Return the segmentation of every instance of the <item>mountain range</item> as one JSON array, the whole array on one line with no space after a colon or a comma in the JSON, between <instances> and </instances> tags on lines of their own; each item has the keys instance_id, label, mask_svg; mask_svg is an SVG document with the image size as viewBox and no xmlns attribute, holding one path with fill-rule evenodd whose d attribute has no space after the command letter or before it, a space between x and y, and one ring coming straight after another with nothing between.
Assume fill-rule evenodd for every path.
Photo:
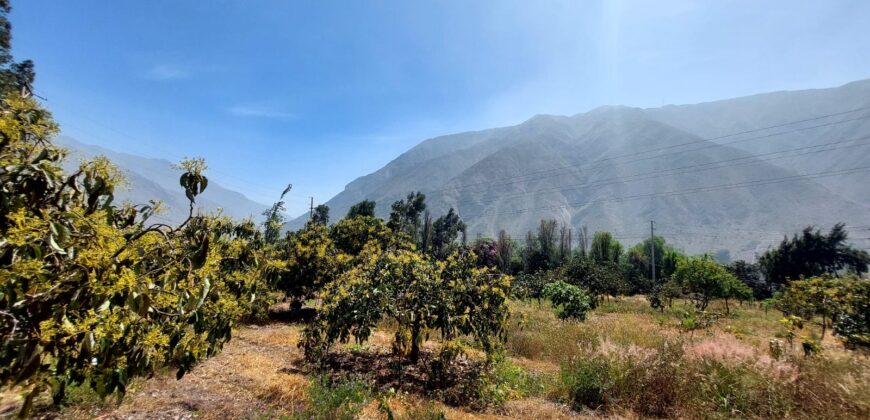
<instances>
[{"instance_id":1,"label":"mountain range","mask_svg":"<svg viewBox=\"0 0 870 420\"><path fill-rule=\"evenodd\" d=\"M188 213L188 201L178 180L182 172L167 160L149 158L120 152L97 146L86 144L67 136L57 136L54 142L71 152L64 164L67 171L72 171L84 160L99 156L106 156L124 173L126 184L115 190L115 201L119 203L126 201L136 204L146 204L151 200L159 200L163 202L164 212L153 217L160 222L178 224L186 218ZM211 181L208 187L197 199L197 206L204 211L214 212L220 209L225 214L237 219L252 217L256 220L268 206L252 201L241 193L223 187L218 183Z\"/></svg>"},{"instance_id":2,"label":"mountain range","mask_svg":"<svg viewBox=\"0 0 870 420\"><path fill-rule=\"evenodd\" d=\"M657 231L670 242L690 253L729 250L732 256L750 259L788 234L810 224L826 228L839 221L847 224L857 245L869 247L870 203L870 184L866 183L870 162L870 79L834 88L776 92L698 104L643 109L612 105L572 116L538 115L518 125L442 136L423 141L382 168L349 183L342 192L326 202L334 219L343 216L350 206L366 198L377 202L376 214L387 217L391 204L413 190L426 193L428 208L435 218L454 207L468 226L468 235L493 237L501 228L520 239L543 219L554 219L576 231L583 224L591 231L608 230L625 243L635 243L649 235L649 222L654 219ZM304 225L305 215L288 223L291 229Z\"/></svg>"}]
</instances>

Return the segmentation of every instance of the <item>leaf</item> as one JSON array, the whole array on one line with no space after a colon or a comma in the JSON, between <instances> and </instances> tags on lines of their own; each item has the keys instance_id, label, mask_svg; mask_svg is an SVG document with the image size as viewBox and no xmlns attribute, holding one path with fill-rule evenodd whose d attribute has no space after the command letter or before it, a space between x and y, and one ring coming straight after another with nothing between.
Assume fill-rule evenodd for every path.
<instances>
[{"instance_id":1,"label":"leaf","mask_svg":"<svg viewBox=\"0 0 870 420\"><path fill-rule=\"evenodd\" d=\"M66 254L66 251L65 251L55 242L54 235L49 235L49 244L51 248L55 251L60 254Z\"/></svg>"},{"instance_id":2,"label":"leaf","mask_svg":"<svg viewBox=\"0 0 870 420\"><path fill-rule=\"evenodd\" d=\"M210 281L208 277L204 277L203 282L203 287L196 306L196 309L199 309L203 304L206 297L210 290L211 286L211 285Z\"/></svg>"}]
</instances>

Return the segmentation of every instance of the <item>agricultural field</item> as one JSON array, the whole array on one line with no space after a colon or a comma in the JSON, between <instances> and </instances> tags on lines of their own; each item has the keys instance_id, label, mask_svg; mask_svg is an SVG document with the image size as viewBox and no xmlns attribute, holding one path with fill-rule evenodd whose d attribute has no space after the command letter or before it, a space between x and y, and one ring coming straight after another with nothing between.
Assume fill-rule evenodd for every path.
<instances>
[{"instance_id":1,"label":"agricultural field","mask_svg":"<svg viewBox=\"0 0 870 420\"><path fill-rule=\"evenodd\" d=\"M870 168L870 126L870 79L857 80L870 42L858 2L820 6L745 7L697 5L625 6L618 2L439 2L409 6L401 2L203 2L110 2L92 3L0 0L0 419L580 419L870 419L870 203L864 175ZM794 87L804 80L840 87L766 93L711 101L726 92L747 92ZM517 124L432 137L413 146L409 138L494 123L505 124L524 114L535 116ZM762 15L755 32L764 47L738 60L752 32L732 29ZM662 27L693 28L704 35L727 28L704 45L689 32L661 31ZM787 72L758 61L776 53L778 43ZM808 29L837 28L809 43ZM650 35L632 39L648 18ZM97 132L98 145L78 141ZM662 35L663 49L645 41ZM697 103L665 105L672 97Z\"/></svg>"},{"instance_id":2,"label":"agricultural field","mask_svg":"<svg viewBox=\"0 0 870 420\"><path fill-rule=\"evenodd\" d=\"M44 408L37 416L73 418L390 418L562 418L628 418L653 417L708 418L866 418L870 412L870 357L845 350L837 339L827 336L819 353L807 357L798 342L788 346L779 313L762 309L756 304L735 305L729 314L706 328L687 331L681 327L681 313L690 309L685 301L663 312L651 308L643 296L606 299L585 321L561 320L547 301L512 301L505 356L487 383L477 384L476 398L454 400L457 389L428 387L427 358L395 375L389 368L390 347L396 326L383 323L364 345L348 344L335 349L328 380L312 372L297 346L302 327L300 323L279 321L241 326L221 354L201 363L179 381L171 371L163 371L148 379L136 379L122 400L101 400L86 388L70 391L69 403L59 410ZM778 336L785 345L781 355L771 354L770 342ZM440 346L435 339L422 345L426 354L436 354ZM799 336L818 336L820 327L806 325ZM473 364L481 355L471 350L467 364ZM713 302L712 311L724 310L722 302Z\"/></svg>"}]
</instances>

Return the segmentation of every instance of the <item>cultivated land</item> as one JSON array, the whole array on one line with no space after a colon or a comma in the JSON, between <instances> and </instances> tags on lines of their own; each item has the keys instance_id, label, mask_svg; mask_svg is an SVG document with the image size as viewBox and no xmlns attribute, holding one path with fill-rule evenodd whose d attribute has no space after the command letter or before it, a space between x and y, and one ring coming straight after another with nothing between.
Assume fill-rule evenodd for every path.
<instances>
[{"instance_id":1,"label":"cultivated land","mask_svg":"<svg viewBox=\"0 0 870 420\"><path fill-rule=\"evenodd\" d=\"M169 370L134 381L123 401L101 401L84 387L70 391L70 402L58 412L44 407L37 416L72 418L390 418L494 418L678 417L683 418L868 418L870 414L870 357L859 352L846 351L836 338L826 335L821 353L807 358L801 348L801 337L819 336L820 328L810 324L799 330L792 346L783 338L786 353L776 360L769 349L771 339L785 333L778 310L765 311L758 304L731 304L731 315L724 315L708 327L686 332L684 316L689 303L678 301L663 313L651 308L642 296L606 299L585 321L559 320L547 301L512 302L505 353L507 357L477 399L462 400L464 384L431 385L425 356L416 367L392 358L389 353L396 326L383 323L367 343L339 345L328 359L325 376L316 375L296 347L304 324L286 321L240 327L220 355L202 362L180 380ZM481 353L470 348L468 359L454 366L459 375L473 368ZM422 347L430 356L439 350L434 335ZM15 404L13 393L3 396L7 416ZM723 302L713 302L710 313L724 313ZM391 370L391 363L404 363L403 370Z\"/></svg>"}]
</instances>

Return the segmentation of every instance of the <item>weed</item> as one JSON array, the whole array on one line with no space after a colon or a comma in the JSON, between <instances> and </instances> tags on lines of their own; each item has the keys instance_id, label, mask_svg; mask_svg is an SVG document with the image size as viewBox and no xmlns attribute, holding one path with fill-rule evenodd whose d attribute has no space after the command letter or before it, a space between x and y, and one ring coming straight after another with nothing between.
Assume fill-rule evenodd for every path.
<instances>
[{"instance_id":1,"label":"weed","mask_svg":"<svg viewBox=\"0 0 870 420\"><path fill-rule=\"evenodd\" d=\"M363 382L354 380L330 383L328 377L322 377L312 382L309 388L309 404L308 409L297 415L299 419L355 419L372 397L371 389Z\"/></svg>"}]
</instances>

